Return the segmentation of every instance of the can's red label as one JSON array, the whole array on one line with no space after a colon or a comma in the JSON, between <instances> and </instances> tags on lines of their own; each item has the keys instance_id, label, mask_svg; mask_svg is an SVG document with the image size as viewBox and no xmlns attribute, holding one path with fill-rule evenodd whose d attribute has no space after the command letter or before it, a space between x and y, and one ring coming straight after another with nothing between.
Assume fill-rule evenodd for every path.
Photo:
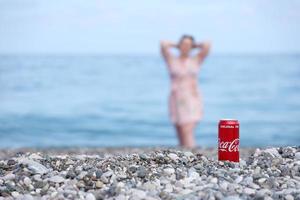
<instances>
[{"instance_id":1,"label":"can's red label","mask_svg":"<svg viewBox=\"0 0 300 200\"><path fill-rule=\"evenodd\" d=\"M239 162L239 124L238 120L232 119L222 119L219 121L218 132L218 159L223 161L227 160L228 161Z\"/></svg>"}]
</instances>

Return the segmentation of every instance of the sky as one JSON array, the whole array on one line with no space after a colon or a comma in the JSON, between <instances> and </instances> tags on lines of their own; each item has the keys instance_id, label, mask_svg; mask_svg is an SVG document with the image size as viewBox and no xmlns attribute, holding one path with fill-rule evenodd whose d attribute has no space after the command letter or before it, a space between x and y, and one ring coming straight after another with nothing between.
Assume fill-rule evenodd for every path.
<instances>
[{"instance_id":1,"label":"sky","mask_svg":"<svg viewBox=\"0 0 300 200\"><path fill-rule=\"evenodd\" d=\"M118 54L145 54L149 53L154 54L159 53L159 40L166 40L177 41L182 34L193 34L197 41L210 40L213 46L213 53L300 53L300 1L296 0L196 0L153 0L149 1L135 0L25 0L0 0L0 54L66 54L85 54L94 53L109 54L113 53Z\"/></svg>"}]
</instances>

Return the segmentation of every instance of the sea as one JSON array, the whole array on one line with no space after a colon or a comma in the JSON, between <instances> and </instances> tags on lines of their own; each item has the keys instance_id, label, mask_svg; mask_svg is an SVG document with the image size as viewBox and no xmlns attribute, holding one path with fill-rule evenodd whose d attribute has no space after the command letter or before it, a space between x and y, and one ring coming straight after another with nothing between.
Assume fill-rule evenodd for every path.
<instances>
[{"instance_id":1,"label":"sea","mask_svg":"<svg viewBox=\"0 0 300 200\"><path fill-rule=\"evenodd\" d=\"M0 148L33 147L84 147L173 146L179 145L175 130L168 116L168 101L170 85L169 75L164 62L159 55L1 55L0 60ZM195 133L197 145L203 147L216 147L218 139L218 121L223 118L231 118L238 119L240 123L240 146L245 147L260 147L294 145L300 145L300 54L269 55L263 54L219 54L209 56L201 66L198 82L203 98L204 111L203 120L198 123Z\"/></svg>"}]
</instances>

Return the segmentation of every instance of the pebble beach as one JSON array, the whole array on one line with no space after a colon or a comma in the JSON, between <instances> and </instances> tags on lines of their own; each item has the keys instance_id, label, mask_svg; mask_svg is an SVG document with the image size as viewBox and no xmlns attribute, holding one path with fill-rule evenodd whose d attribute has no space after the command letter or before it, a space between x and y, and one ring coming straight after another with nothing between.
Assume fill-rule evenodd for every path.
<instances>
[{"instance_id":1,"label":"pebble beach","mask_svg":"<svg viewBox=\"0 0 300 200\"><path fill-rule=\"evenodd\" d=\"M102 199L129 200L143 199L147 200L164 199L168 200L175 199L207 199L211 200L220 199L232 200L245 199L267 200L271 199L300 200L300 146L286 146L288 147L246 148L240 148L240 163L217 160L217 150L213 148L201 148L187 149L176 147L137 147L109 148L74 148L52 149L18 149L0 150L0 199L18 199L22 200L41 199L84 199L89 200Z\"/></svg>"}]
</instances>

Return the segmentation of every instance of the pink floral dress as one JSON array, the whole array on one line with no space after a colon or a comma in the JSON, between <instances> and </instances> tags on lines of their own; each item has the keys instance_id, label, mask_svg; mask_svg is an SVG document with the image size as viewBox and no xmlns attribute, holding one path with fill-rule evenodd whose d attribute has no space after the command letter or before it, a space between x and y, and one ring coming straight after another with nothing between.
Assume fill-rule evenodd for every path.
<instances>
[{"instance_id":1,"label":"pink floral dress","mask_svg":"<svg viewBox=\"0 0 300 200\"><path fill-rule=\"evenodd\" d=\"M169 115L173 123L179 125L192 122L196 122L202 119L203 115L203 109L202 96L200 91L198 87L198 73L200 68L198 63L195 60L189 59L184 63L180 62L178 58L174 58L169 64L168 67L170 75L171 81L171 92L169 98Z\"/></svg>"}]
</instances>

